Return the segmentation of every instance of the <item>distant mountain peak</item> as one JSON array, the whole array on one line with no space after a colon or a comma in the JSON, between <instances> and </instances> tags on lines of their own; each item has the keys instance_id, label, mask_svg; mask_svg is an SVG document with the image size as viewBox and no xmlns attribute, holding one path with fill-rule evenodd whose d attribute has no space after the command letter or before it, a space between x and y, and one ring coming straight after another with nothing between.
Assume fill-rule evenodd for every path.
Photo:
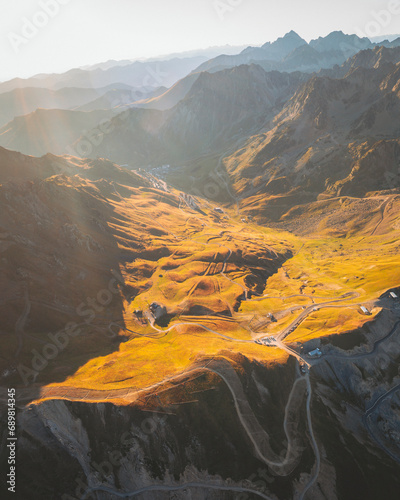
<instances>
[{"instance_id":1,"label":"distant mountain peak","mask_svg":"<svg viewBox=\"0 0 400 500\"><path fill-rule=\"evenodd\" d=\"M304 41L294 30L291 30L291 31L285 34L283 38L296 38L301 40Z\"/></svg>"},{"instance_id":2,"label":"distant mountain peak","mask_svg":"<svg viewBox=\"0 0 400 500\"><path fill-rule=\"evenodd\" d=\"M282 37L280 37L276 40L273 42L267 42L261 47L263 48L267 48L267 47L280 45L283 41L284 43L288 42L302 44L306 44L307 42L302 38L293 30L291 30Z\"/></svg>"},{"instance_id":3,"label":"distant mountain peak","mask_svg":"<svg viewBox=\"0 0 400 500\"><path fill-rule=\"evenodd\" d=\"M342 30L336 30L332 31L329 35L328 33L327 37L332 36L330 37L339 36L346 36Z\"/></svg>"},{"instance_id":4,"label":"distant mountain peak","mask_svg":"<svg viewBox=\"0 0 400 500\"><path fill-rule=\"evenodd\" d=\"M271 60L278 60L282 59L294 50L303 45L308 43L303 39L295 32L292 30L272 43L270 42L265 43L261 48L263 50L268 52L268 55Z\"/></svg>"},{"instance_id":5,"label":"distant mountain peak","mask_svg":"<svg viewBox=\"0 0 400 500\"><path fill-rule=\"evenodd\" d=\"M348 57L363 49L367 49L373 46L368 38L361 38L354 34L350 35L343 33L343 31L333 31L324 37L320 37L310 41L309 45L319 52L328 52L332 50L341 51Z\"/></svg>"}]
</instances>

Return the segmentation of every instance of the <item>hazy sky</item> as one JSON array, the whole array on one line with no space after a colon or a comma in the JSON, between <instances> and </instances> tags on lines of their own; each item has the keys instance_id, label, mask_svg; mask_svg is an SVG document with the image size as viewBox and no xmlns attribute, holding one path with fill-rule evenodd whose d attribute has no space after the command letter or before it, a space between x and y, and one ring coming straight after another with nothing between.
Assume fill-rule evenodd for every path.
<instances>
[{"instance_id":1,"label":"hazy sky","mask_svg":"<svg viewBox=\"0 0 400 500\"><path fill-rule=\"evenodd\" d=\"M307 40L325 35L334 30L375 36L400 32L400 0L129 0L0 0L1 63L0 80L6 80L17 76L24 77L43 72L62 72L74 67L101 62L111 59L128 59L148 57L218 45L258 45L275 39L293 29Z\"/></svg>"}]
</instances>

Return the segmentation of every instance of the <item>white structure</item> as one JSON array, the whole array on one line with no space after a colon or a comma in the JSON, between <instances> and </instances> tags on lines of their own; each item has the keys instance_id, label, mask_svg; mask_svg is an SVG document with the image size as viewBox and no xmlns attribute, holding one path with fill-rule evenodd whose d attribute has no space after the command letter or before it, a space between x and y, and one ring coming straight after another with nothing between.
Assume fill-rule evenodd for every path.
<instances>
[{"instance_id":1,"label":"white structure","mask_svg":"<svg viewBox=\"0 0 400 500\"><path fill-rule=\"evenodd\" d=\"M361 306L361 310L365 315L369 315L371 314L369 310L364 306Z\"/></svg>"},{"instance_id":2,"label":"white structure","mask_svg":"<svg viewBox=\"0 0 400 500\"><path fill-rule=\"evenodd\" d=\"M398 297L396 293L394 292L390 292L390 297L394 299L397 299Z\"/></svg>"}]
</instances>

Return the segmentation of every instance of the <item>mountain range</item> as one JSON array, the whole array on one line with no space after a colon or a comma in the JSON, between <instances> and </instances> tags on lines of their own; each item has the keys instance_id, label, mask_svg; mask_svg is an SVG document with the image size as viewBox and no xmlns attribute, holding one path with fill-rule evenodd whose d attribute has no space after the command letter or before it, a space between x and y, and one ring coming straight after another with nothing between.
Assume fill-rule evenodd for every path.
<instances>
[{"instance_id":1,"label":"mountain range","mask_svg":"<svg viewBox=\"0 0 400 500\"><path fill-rule=\"evenodd\" d=\"M308 43L292 30L283 37L272 43L268 42L260 47L249 47L245 49L238 55L221 55L200 65L195 71L218 71L222 69L243 64L250 64L255 62L267 70L316 72L322 69L330 68L336 65L341 65L349 58L361 50L372 49L377 46L383 46L391 48L400 46L400 37L390 42L386 40L374 43L367 38L361 38L356 35L347 35L340 31L333 32L324 37L312 40Z\"/></svg>"},{"instance_id":2,"label":"mountain range","mask_svg":"<svg viewBox=\"0 0 400 500\"><path fill-rule=\"evenodd\" d=\"M321 70L317 73L268 71L259 64L245 64L212 72L203 71L187 75L166 91L156 90L151 97L131 102L132 90L107 90L102 96L90 101L94 91L77 90L74 101L88 101L73 109L64 110L40 109L12 120L0 129L0 146L38 156L47 153L109 158L120 164L143 168L172 165L167 179L185 190L197 182L204 183L216 168L221 168L230 194L224 190L219 195L250 198L246 193L262 198L265 210L257 205L258 215L272 213L270 205L280 204L279 217L301 200L309 202L322 197L344 194L363 195L372 190L390 189L387 179L396 175L398 142L400 131L397 119L399 112L399 78L400 47L377 46L359 51L339 66ZM331 51L344 36L334 32L331 36L305 44L293 32L262 49L278 57L282 50L288 53L297 45L297 49ZM371 155L384 161L386 168L372 176L362 167ZM67 95L68 89L56 91L57 96ZM358 37L345 37L355 45ZM9 94L3 94L6 103Z\"/></svg>"},{"instance_id":3,"label":"mountain range","mask_svg":"<svg viewBox=\"0 0 400 500\"><path fill-rule=\"evenodd\" d=\"M108 86L124 85L130 87L152 89L162 86L168 87L197 67L206 58L202 56L167 59L145 62L137 61L127 64L112 66L106 69L99 68L91 69L73 69L63 74L42 74L26 79L17 78L0 84L0 94L18 88L37 87L57 90L66 87L100 88Z\"/></svg>"},{"instance_id":4,"label":"mountain range","mask_svg":"<svg viewBox=\"0 0 400 500\"><path fill-rule=\"evenodd\" d=\"M31 130L45 128L48 147L55 143L59 148L52 147L51 152L59 154L68 145L71 151L84 151L90 137L89 157L108 157L117 163L129 165L133 168L171 164L171 179L182 188L188 188L185 182L204 181L220 165L228 182L238 197L251 190L253 196L262 196L268 207L266 194L288 201L287 209L301 199L308 200L344 192L355 195L373 190L389 188L385 179L396 174L397 160L399 97L398 85L400 48L375 47L361 51L340 66L317 74L268 72L258 65L243 65L213 73L204 72L186 77L161 96L142 102L141 106L159 105L165 110L132 108L115 115L107 123L107 112L103 112L105 132L96 128L79 137L80 127L90 131L90 120L96 120L95 111L89 114L72 111L69 121L57 111L57 120L69 141L60 146L56 127L46 125L53 112L41 110L27 120L16 119L1 130L0 144L31 154L39 154L31 139ZM386 168L372 177L358 166L365 156L381 154Z\"/></svg>"}]
</instances>

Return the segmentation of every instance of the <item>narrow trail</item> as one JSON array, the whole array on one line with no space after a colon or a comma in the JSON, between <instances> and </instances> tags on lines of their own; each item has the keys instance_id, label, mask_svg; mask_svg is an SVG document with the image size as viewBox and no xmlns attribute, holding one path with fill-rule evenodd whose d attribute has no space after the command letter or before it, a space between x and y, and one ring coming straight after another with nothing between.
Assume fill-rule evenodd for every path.
<instances>
[{"instance_id":1,"label":"narrow trail","mask_svg":"<svg viewBox=\"0 0 400 500\"><path fill-rule=\"evenodd\" d=\"M381 219L377 224L371 233L370 237L371 236L375 235L376 232L384 220L384 215L388 204L390 200L389 196L388 198L386 198L380 207L381 217Z\"/></svg>"},{"instance_id":2,"label":"narrow trail","mask_svg":"<svg viewBox=\"0 0 400 500\"><path fill-rule=\"evenodd\" d=\"M300 297L301 298L305 298L327 300L331 301L341 299L349 298L351 297L356 298L361 295L357 292L347 292L341 296L331 297L323 296L319 296L307 294L295 294L283 297L281 296L272 296L265 294L260 297L256 298L252 298L252 301L256 302L257 301L262 301L266 299L272 299L285 301L289 299Z\"/></svg>"},{"instance_id":3,"label":"narrow trail","mask_svg":"<svg viewBox=\"0 0 400 500\"><path fill-rule=\"evenodd\" d=\"M254 343L254 339L239 339L222 334L206 326L201 323L193 322L179 322L174 324L168 328L164 330L158 328L153 325L150 326L158 332L165 334L179 326L196 326L200 327L209 332L217 335L222 338L233 342L246 343Z\"/></svg>"}]
</instances>

